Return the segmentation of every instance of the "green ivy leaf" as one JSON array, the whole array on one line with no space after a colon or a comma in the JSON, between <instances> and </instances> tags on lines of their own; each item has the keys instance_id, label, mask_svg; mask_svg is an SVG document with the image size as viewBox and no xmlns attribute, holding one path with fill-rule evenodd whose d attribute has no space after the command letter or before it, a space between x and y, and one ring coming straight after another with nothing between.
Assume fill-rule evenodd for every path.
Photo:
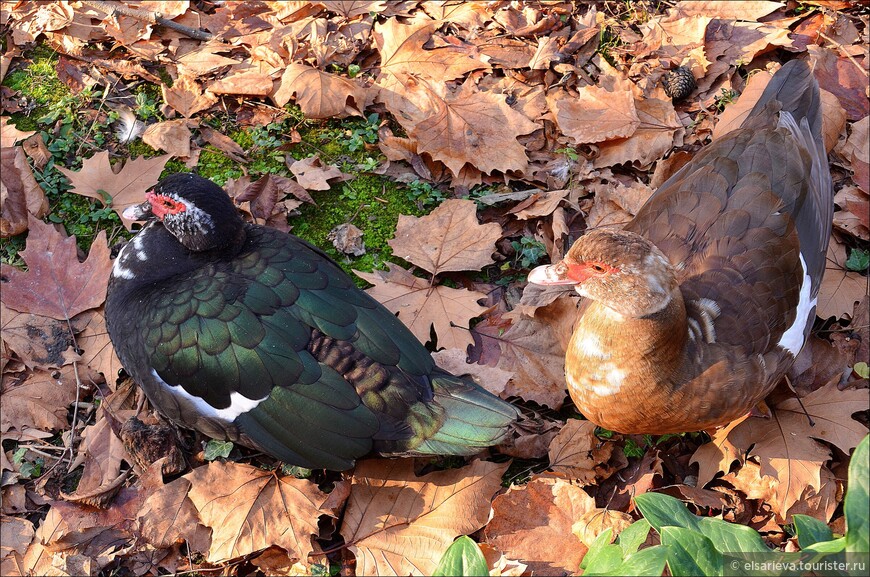
<instances>
[{"instance_id":1,"label":"green ivy leaf","mask_svg":"<svg viewBox=\"0 0 870 577\"><path fill-rule=\"evenodd\" d=\"M711 540L696 531L681 527L667 526L662 528L661 535L662 544L667 548L667 563L673 577L692 576L718 576L723 574L723 556L716 548Z\"/></svg>"},{"instance_id":2,"label":"green ivy leaf","mask_svg":"<svg viewBox=\"0 0 870 577\"><path fill-rule=\"evenodd\" d=\"M869 251L856 248L851 250L851 252L845 263L846 269L853 271L861 272L867 269L870 264L870 251Z\"/></svg>"},{"instance_id":3,"label":"green ivy leaf","mask_svg":"<svg viewBox=\"0 0 870 577\"><path fill-rule=\"evenodd\" d=\"M612 529L608 528L598 535L590 546L579 567L584 570L584 575L589 574L602 574L611 571L620 565L623 560L622 550L619 546L610 544L612 533Z\"/></svg>"},{"instance_id":4,"label":"green ivy leaf","mask_svg":"<svg viewBox=\"0 0 870 577\"><path fill-rule=\"evenodd\" d=\"M845 546L847 552L870 552L870 519L866 513L870 507L870 480L870 435L866 435L858 445L852 455L849 466L848 486L844 502L844 510L846 522L846 529Z\"/></svg>"},{"instance_id":5,"label":"green ivy leaf","mask_svg":"<svg viewBox=\"0 0 870 577\"><path fill-rule=\"evenodd\" d=\"M227 458L230 454L234 446L232 442L226 441L222 441L211 439L206 444L204 452L204 457L206 461L212 461L218 458Z\"/></svg>"},{"instance_id":6,"label":"green ivy leaf","mask_svg":"<svg viewBox=\"0 0 870 577\"><path fill-rule=\"evenodd\" d=\"M833 534L829 527L823 522L815 518L800 514L794 514L793 518L799 546L804 549L816 543L833 540Z\"/></svg>"},{"instance_id":7,"label":"green ivy leaf","mask_svg":"<svg viewBox=\"0 0 870 577\"><path fill-rule=\"evenodd\" d=\"M650 492L635 496L635 502L643 515L652 526L660 533L665 526L674 526L693 530L700 533L701 529L698 517L690 513L683 503L677 499L668 495Z\"/></svg>"},{"instance_id":8,"label":"green ivy leaf","mask_svg":"<svg viewBox=\"0 0 870 577\"><path fill-rule=\"evenodd\" d=\"M489 570L485 559L478 545L473 540L466 536L460 536L445 552L433 574L434 577L458 576L484 576L489 575Z\"/></svg>"},{"instance_id":9,"label":"green ivy leaf","mask_svg":"<svg viewBox=\"0 0 870 577\"><path fill-rule=\"evenodd\" d=\"M649 533L651 527L649 521L644 518L633 523L619 534L617 542L623 551L623 555L626 557L638 551L639 546L644 543Z\"/></svg>"}]
</instances>

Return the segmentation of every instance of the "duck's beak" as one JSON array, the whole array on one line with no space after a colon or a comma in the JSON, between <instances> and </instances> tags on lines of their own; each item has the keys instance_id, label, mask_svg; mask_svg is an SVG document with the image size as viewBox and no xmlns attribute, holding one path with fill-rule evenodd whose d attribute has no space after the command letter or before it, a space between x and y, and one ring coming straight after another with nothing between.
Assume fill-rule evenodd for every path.
<instances>
[{"instance_id":1,"label":"duck's beak","mask_svg":"<svg viewBox=\"0 0 870 577\"><path fill-rule=\"evenodd\" d=\"M578 283L577 279L569 277L569 273L570 269L563 261L555 264L539 266L532 270L528 276L528 282L541 285L574 285Z\"/></svg>"},{"instance_id":2,"label":"duck's beak","mask_svg":"<svg viewBox=\"0 0 870 577\"><path fill-rule=\"evenodd\" d=\"M142 221L147 220L153 217L152 206L150 202L147 200L141 204L128 206L122 213L123 218L133 221Z\"/></svg>"}]
</instances>

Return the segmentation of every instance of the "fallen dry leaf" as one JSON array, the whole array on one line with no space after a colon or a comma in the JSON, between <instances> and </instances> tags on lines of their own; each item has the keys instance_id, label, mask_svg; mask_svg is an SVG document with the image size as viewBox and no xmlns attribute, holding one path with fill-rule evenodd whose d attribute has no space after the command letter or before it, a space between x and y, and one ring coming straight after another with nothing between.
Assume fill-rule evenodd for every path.
<instances>
[{"instance_id":1,"label":"fallen dry leaf","mask_svg":"<svg viewBox=\"0 0 870 577\"><path fill-rule=\"evenodd\" d=\"M271 97L276 105L283 107L292 97L307 117L318 119L335 117L342 118L354 115L362 117L366 99L366 90L358 81L326 72L303 64L292 63L285 69L280 86Z\"/></svg>"},{"instance_id":2,"label":"fallen dry leaf","mask_svg":"<svg viewBox=\"0 0 870 577\"><path fill-rule=\"evenodd\" d=\"M166 84L161 85L163 99L167 105L174 109L184 117L189 118L198 112L206 110L218 102L219 98L210 92L206 92L193 77L186 75L180 75L169 88Z\"/></svg>"},{"instance_id":3,"label":"fallen dry leaf","mask_svg":"<svg viewBox=\"0 0 870 577\"><path fill-rule=\"evenodd\" d=\"M827 253L825 274L820 287L816 312L818 316L825 319L832 316L836 318L851 314L856 303L869 293L868 285L870 278L853 271L848 271L845 266L846 258L846 246L838 240L836 236L832 236Z\"/></svg>"},{"instance_id":4,"label":"fallen dry leaf","mask_svg":"<svg viewBox=\"0 0 870 577\"><path fill-rule=\"evenodd\" d=\"M396 256L420 267L435 275L445 271L479 270L493 262L492 255L495 250L495 243L501 236L501 228L497 223L478 224L475 202L449 198L428 215L421 217L400 215L394 238L388 241Z\"/></svg>"},{"instance_id":5,"label":"fallen dry leaf","mask_svg":"<svg viewBox=\"0 0 870 577\"><path fill-rule=\"evenodd\" d=\"M563 475L569 479L578 481L582 485L593 484L599 474L598 468L608 462L615 447L614 443L600 440L595 435L596 425L588 421L569 419L565 425L550 443L549 452L549 467L555 472Z\"/></svg>"},{"instance_id":6,"label":"fallen dry leaf","mask_svg":"<svg viewBox=\"0 0 870 577\"><path fill-rule=\"evenodd\" d=\"M37 182L28 163L23 149L19 147L9 148L3 147L0 151L0 237L4 238L18 234L27 230L28 222L28 214L40 219L47 213L49 208L48 201L44 192Z\"/></svg>"},{"instance_id":7,"label":"fallen dry leaf","mask_svg":"<svg viewBox=\"0 0 870 577\"><path fill-rule=\"evenodd\" d=\"M479 316L488 309L476 303L485 298L485 294L463 289L456 289L444 286L431 286L429 282L413 275L410 271L388 262L389 271L376 271L372 273L354 272L359 277L374 285L366 291L393 313L397 313L399 318L423 344L431 339L430 332L433 326L438 338L438 347L464 349L474 341L467 327L469 319ZM467 326L458 326L459 322Z\"/></svg>"},{"instance_id":8,"label":"fallen dry leaf","mask_svg":"<svg viewBox=\"0 0 870 577\"><path fill-rule=\"evenodd\" d=\"M77 355L70 349L75 345L72 332L80 329L80 323L73 321L72 323L45 316L19 312L8 308L4 302L0 301L0 329L2 329L2 339L28 368L58 368L74 360Z\"/></svg>"},{"instance_id":9,"label":"fallen dry leaf","mask_svg":"<svg viewBox=\"0 0 870 577\"><path fill-rule=\"evenodd\" d=\"M68 469L73 470L83 464L83 468L76 490L69 494L62 492L61 496L66 500L103 508L110 502L120 488L127 475L127 471L121 471L122 461L130 461L123 444L113 430L109 420L103 408L98 411L95 424L87 426L82 433L82 441L77 451L76 458ZM114 415L120 419L131 416L134 411L129 411L128 415Z\"/></svg>"},{"instance_id":10,"label":"fallen dry leaf","mask_svg":"<svg viewBox=\"0 0 870 577\"><path fill-rule=\"evenodd\" d=\"M289 167L291 171L296 177L298 183L304 188L310 190L329 190L331 186L328 181L337 178L343 179L345 176L336 166L323 163L317 155L305 159L294 161Z\"/></svg>"},{"instance_id":11,"label":"fallen dry leaf","mask_svg":"<svg viewBox=\"0 0 870 577\"><path fill-rule=\"evenodd\" d=\"M101 231L93 242L87 259L83 263L78 261L75 237L64 237L53 227L30 216L26 249L19 253L29 268L25 272L4 263L2 269L7 280L3 288L3 301L8 307L18 311L38 314L61 320L67 320L83 311L100 306L104 301L111 265L105 231Z\"/></svg>"},{"instance_id":12,"label":"fallen dry leaf","mask_svg":"<svg viewBox=\"0 0 870 577\"><path fill-rule=\"evenodd\" d=\"M593 143L620 138L629 138L640 125L633 95L630 91L623 90L611 92L597 86L591 85L582 87L578 91L577 96L567 94L563 92L548 96L547 101L558 125L563 133L573 139L576 144Z\"/></svg>"},{"instance_id":13,"label":"fallen dry leaf","mask_svg":"<svg viewBox=\"0 0 870 577\"><path fill-rule=\"evenodd\" d=\"M143 538L152 545L158 548L169 548L174 544L183 540L191 550L200 553L205 553L209 550L211 541L211 530L201 523L197 509L187 496L192 484L186 477L181 477L162 487L149 496L144 502L142 508L138 511L137 516Z\"/></svg>"},{"instance_id":14,"label":"fallen dry leaf","mask_svg":"<svg viewBox=\"0 0 870 577\"><path fill-rule=\"evenodd\" d=\"M27 374L20 379L5 373L2 378L2 397L3 401L0 405L0 431L4 431L4 436L11 430L22 432L30 428L48 431L64 430L68 427L67 414L69 405L76 401L76 386L75 367L68 365L57 371L35 371Z\"/></svg>"},{"instance_id":15,"label":"fallen dry leaf","mask_svg":"<svg viewBox=\"0 0 870 577\"><path fill-rule=\"evenodd\" d=\"M12 148L17 142L22 141L37 133L35 131L20 131L15 125L10 122L10 117L4 116L0 116L0 148Z\"/></svg>"},{"instance_id":16,"label":"fallen dry leaf","mask_svg":"<svg viewBox=\"0 0 870 577\"><path fill-rule=\"evenodd\" d=\"M713 468L727 471L733 461L747 451L760 460L760 474L776 480L776 497L769 502L780 518L786 519L791 508L800 500L806 489L811 488L818 493L822 488L820 472L825 462L831 458L831 451L815 439L826 440L847 454L867 433L866 427L849 417L852 413L866 409L869 400L867 389L838 391L837 379L802 399L806 414L796 398L789 398L772 408L773 418L749 418L730 428L725 438L719 438L718 447L701 446L692 459L699 462L699 486L714 474ZM810 427L807 415L815 422Z\"/></svg>"},{"instance_id":17,"label":"fallen dry leaf","mask_svg":"<svg viewBox=\"0 0 870 577\"><path fill-rule=\"evenodd\" d=\"M846 186L839 190L834 198L834 203L842 208L834 213L833 220L834 227L865 241L870 240L870 195L864 192L857 186Z\"/></svg>"},{"instance_id":18,"label":"fallen dry leaf","mask_svg":"<svg viewBox=\"0 0 870 577\"><path fill-rule=\"evenodd\" d=\"M320 507L327 497L313 483L238 463L214 461L191 472L184 476L192 484L188 496L198 511L202 524L212 529L212 540L208 555L208 562L217 563L249 554L274 545L280 546L297 559L306 559L313 548L310 536L318 534L317 519L320 514Z\"/></svg>"},{"instance_id":19,"label":"fallen dry leaf","mask_svg":"<svg viewBox=\"0 0 870 577\"><path fill-rule=\"evenodd\" d=\"M593 160L594 167L606 167L630 161L641 167L647 166L662 156L672 148L676 136L684 131L682 124L677 116L672 103L668 101L651 98L635 100L637 113L640 123L638 127L628 139L612 140L599 144L599 156Z\"/></svg>"},{"instance_id":20,"label":"fallen dry leaf","mask_svg":"<svg viewBox=\"0 0 870 577\"><path fill-rule=\"evenodd\" d=\"M485 529L486 542L509 557L526 564L536 574L548 575L565 573L576 574L587 548L572 531L573 525L589 511L595 509L595 501L581 488L557 479L533 478L527 485L511 487L508 492L497 497L493 503L493 516Z\"/></svg>"},{"instance_id":21,"label":"fallen dry leaf","mask_svg":"<svg viewBox=\"0 0 870 577\"><path fill-rule=\"evenodd\" d=\"M222 78L211 83L207 87L207 91L213 94L219 94L242 95L250 97L267 97L273 90L273 82L269 75L255 71L241 70L230 74Z\"/></svg>"},{"instance_id":22,"label":"fallen dry leaf","mask_svg":"<svg viewBox=\"0 0 870 577\"><path fill-rule=\"evenodd\" d=\"M601 533L608 529L612 529L610 542L612 543L622 531L634 522L634 518L626 512L598 508L594 508L586 512L572 527L572 531L580 540L585 545L589 547Z\"/></svg>"},{"instance_id":23,"label":"fallen dry leaf","mask_svg":"<svg viewBox=\"0 0 870 577\"><path fill-rule=\"evenodd\" d=\"M164 121L149 125L145 130L142 136L142 140L156 150L161 150L175 157L188 158L191 153L190 141L192 136L186 119Z\"/></svg>"},{"instance_id":24,"label":"fallen dry leaf","mask_svg":"<svg viewBox=\"0 0 870 577\"><path fill-rule=\"evenodd\" d=\"M450 348L434 352L432 356L438 366L447 371L459 376L470 375L481 386L494 395L502 395L513 373L493 367L467 362L467 355L464 349Z\"/></svg>"},{"instance_id":25,"label":"fallen dry leaf","mask_svg":"<svg viewBox=\"0 0 870 577\"><path fill-rule=\"evenodd\" d=\"M73 322L76 327L81 327L81 332L76 335L76 345L82 350L81 357L81 362L92 369L103 374L110 386L114 387L114 381L122 367L109 338L105 323L103 307L84 312L74 318Z\"/></svg>"},{"instance_id":26,"label":"fallen dry leaf","mask_svg":"<svg viewBox=\"0 0 870 577\"><path fill-rule=\"evenodd\" d=\"M70 181L73 187L71 192L96 199L115 210L129 231L133 222L123 218L122 213L127 207L144 201L145 191L157 182L166 163L171 158L168 154L147 159L143 157L128 160L116 174L109 161L109 151L104 151L84 160L80 171L75 172L61 167L57 167Z\"/></svg>"},{"instance_id":27,"label":"fallen dry leaf","mask_svg":"<svg viewBox=\"0 0 870 577\"><path fill-rule=\"evenodd\" d=\"M501 477L509 464L499 464L478 460L463 468L438 471L420 477L414 476L412 460L365 460L360 462L354 471L350 496L340 533L356 557L356 575L431 575L444 552L457 536L472 533L487 523L491 499L500 488Z\"/></svg>"},{"instance_id":28,"label":"fallen dry leaf","mask_svg":"<svg viewBox=\"0 0 870 577\"><path fill-rule=\"evenodd\" d=\"M842 149L843 156L849 160L853 174L853 182L865 192L870 194L870 137L867 132L870 128L870 116L866 116L859 121L852 124L851 132Z\"/></svg>"}]
</instances>

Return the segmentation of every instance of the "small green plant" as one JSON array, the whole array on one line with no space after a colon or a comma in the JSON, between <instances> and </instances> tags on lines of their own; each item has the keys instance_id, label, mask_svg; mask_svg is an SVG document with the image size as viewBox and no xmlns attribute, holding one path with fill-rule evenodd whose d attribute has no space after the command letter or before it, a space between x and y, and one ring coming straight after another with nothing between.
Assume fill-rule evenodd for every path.
<instances>
[{"instance_id":1,"label":"small green plant","mask_svg":"<svg viewBox=\"0 0 870 577\"><path fill-rule=\"evenodd\" d=\"M342 133L343 142L349 151L354 152L363 150L367 144L372 144L376 143L378 139L379 115L376 113L372 113L363 121L357 121L349 123L349 127Z\"/></svg>"},{"instance_id":2,"label":"small green plant","mask_svg":"<svg viewBox=\"0 0 870 577\"><path fill-rule=\"evenodd\" d=\"M721 90L721 94L716 97L715 106L716 110L721 113L729 103L730 105L738 95L738 93L732 89L722 88Z\"/></svg>"},{"instance_id":3,"label":"small green plant","mask_svg":"<svg viewBox=\"0 0 870 577\"><path fill-rule=\"evenodd\" d=\"M204 452L204 459L207 461L213 461L219 458L228 458L235 445L229 441L222 441L211 439L206 444Z\"/></svg>"},{"instance_id":4,"label":"small green plant","mask_svg":"<svg viewBox=\"0 0 870 577\"><path fill-rule=\"evenodd\" d=\"M456 539L446 550L433 574L434 577L460 576L482 576L489 575L489 569L484 556L477 543L467 536L463 535Z\"/></svg>"},{"instance_id":5,"label":"small green plant","mask_svg":"<svg viewBox=\"0 0 870 577\"><path fill-rule=\"evenodd\" d=\"M547 254L545 245L534 238L528 237L521 237L519 241L512 241L511 245L514 249L516 253L514 261L515 265L523 269L527 269L538 264L541 258Z\"/></svg>"},{"instance_id":6,"label":"small green plant","mask_svg":"<svg viewBox=\"0 0 870 577\"><path fill-rule=\"evenodd\" d=\"M294 465L282 464L281 468L281 472L286 475L289 475L299 479L305 479L310 478L312 474L312 470L302 467Z\"/></svg>"},{"instance_id":7,"label":"small green plant","mask_svg":"<svg viewBox=\"0 0 870 577\"><path fill-rule=\"evenodd\" d=\"M421 180L417 180L412 182L408 183L407 188L408 199L424 208L429 208L434 207L440 204L446 199L446 195L441 190L427 182Z\"/></svg>"},{"instance_id":8,"label":"small green plant","mask_svg":"<svg viewBox=\"0 0 870 577\"><path fill-rule=\"evenodd\" d=\"M870 251L857 248L853 248L845 264L845 265L848 270L860 272L867 270L870 265Z\"/></svg>"},{"instance_id":9,"label":"small green plant","mask_svg":"<svg viewBox=\"0 0 870 577\"><path fill-rule=\"evenodd\" d=\"M554 151L557 153L563 154L572 161L578 161L580 157L579 153L572 147L567 147L563 148L557 149Z\"/></svg>"},{"instance_id":10,"label":"small green plant","mask_svg":"<svg viewBox=\"0 0 870 577\"><path fill-rule=\"evenodd\" d=\"M22 477L27 479L40 477L45 464L43 457L38 457L32 461L25 460L25 456L27 452L26 447L19 447L13 454L13 463L19 466L18 474Z\"/></svg>"},{"instance_id":11,"label":"small green plant","mask_svg":"<svg viewBox=\"0 0 870 577\"><path fill-rule=\"evenodd\" d=\"M730 523L718 518L696 516L678 499L664 494L648 492L635 497L635 503L644 517L621 532L615 544L610 544L611 530L607 529L593 542L580 565L584 575L661 575L666 562L670 574L675 576L692 575L713 576L724 575L781 575L773 567L801 563L843 562L843 553L862 554L870 553L870 523L867 516L870 498L870 434L857 445L850 462L848 488L843 504L846 523L846 534L837 538L825 522L799 513L793 516L794 529L801 551L796 554L770 550L757 531L748 526ZM662 544L638 551L638 547L644 542L651 526L660 536ZM770 570L758 569L758 566L770 566Z\"/></svg>"}]
</instances>

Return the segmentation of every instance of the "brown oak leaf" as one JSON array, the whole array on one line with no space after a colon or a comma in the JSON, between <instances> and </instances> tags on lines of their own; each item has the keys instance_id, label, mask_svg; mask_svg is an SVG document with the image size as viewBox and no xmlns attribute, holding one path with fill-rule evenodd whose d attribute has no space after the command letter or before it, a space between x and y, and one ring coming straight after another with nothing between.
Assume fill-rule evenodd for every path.
<instances>
[{"instance_id":1,"label":"brown oak leaf","mask_svg":"<svg viewBox=\"0 0 870 577\"><path fill-rule=\"evenodd\" d=\"M870 278L846 269L846 247L834 234L831 238L827 253L826 268L819 292L816 312L818 316L825 319L831 317L839 318L845 315L850 315L854 309L855 303L860 302L870 291Z\"/></svg>"},{"instance_id":2,"label":"brown oak leaf","mask_svg":"<svg viewBox=\"0 0 870 577\"><path fill-rule=\"evenodd\" d=\"M7 432L13 429L22 432L29 428L51 431L68 429L67 415L68 406L76 400L76 387L75 368L70 364L57 371L49 372L40 370L29 373L22 379L16 378L9 374L2 375L2 404L0 404L0 431Z\"/></svg>"},{"instance_id":3,"label":"brown oak leaf","mask_svg":"<svg viewBox=\"0 0 870 577\"><path fill-rule=\"evenodd\" d=\"M463 468L438 471L419 477L414 474L412 461L407 459L397 460L362 460L354 471L350 495L340 532L356 559L356 575L432 575L443 553L457 536L469 534L481 528L489 518L491 498L500 490L501 477L508 465L477 460Z\"/></svg>"},{"instance_id":4,"label":"brown oak leaf","mask_svg":"<svg viewBox=\"0 0 870 577\"><path fill-rule=\"evenodd\" d=\"M496 251L495 242L501 238L501 227L496 223L478 224L475 203L469 200L451 199L444 202L430 214L422 217L400 215L394 238L389 241L395 255L426 270L434 275L447 271L479 270L493 262L492 253Z\"/></svg>"},{"instance_id":5,"label":"brown oak leaf","mask_svg":"<svg viewBox=\"0 0 870 577\"><path fill-rule=\"evenodd\" d=\"M104 302L111 264L105 232L101 231L93 242L87 259L83 263L78 261L75 237L64 237L52 226L30 216L26 249L19 254L28 266L27 272L5 264L1 267L6 281L3 287L3 301L7 306L20 312L28 312L66 321L82 311L100 306Z\"/></svg>"},{"instance_id":6,"label":"brown oak leaf","mask_svg":"<svg viewBox=\"0 0 870 577\"><path fill-rule=\"evenodd\" d=\"M83 161L81 171L75 172L61 167L57 167L70 181L73 187L71 192L96 199L109 206L118 213L128 230L132 227L133 221L126 220L121 216L125 208L144 201L145 191L157 182L166 162L172 157L168 154L147 159L143 157L129 160L116 172L109 162L109 151L103 151Z\"/></svg>"},{"instance_id":7,"label":"brown oak leaf","mask_svg":"<svg viewBox=\"0 0 870 577\"><path fill-rule=\"evenodd\" d=\"M164 151L175 157L188 158L191 153L191 133L186 119L164 121L149 125L145 130L142 136L143 141L154 149Z\"/></svg>"},{"instance_id":8,"label":"brown oak leaf","mask_svg":"<svg viewBox=\"0 0 870 577\"><path fill-rule=\"evenodd\" d=\"M16 353L24 364L31 368L57 368L76 359L75 352L68 350L75 345L72 331L80 330L81 323L74 321L72 323L45 316L18 312L7 307L4 302L0 302L0 327L3 341Z\"/></svg>"},{"instance_id":9,"label":"brown oak leaf","mask_svg":"<svg viewBox=\"0 0 870 577\"><path fill-rule=\"evenodd\" d=\"M607 463L615 447L614 443L600 440L595 435L596 425L588 421L570 419L550 443L549 452L550 469L582 484L592 484L600 474L599 467Z\"/></svg>"},{"instance_id":10,"label":"brown oak leaf","mask_svg":"<svg viewBox=\"0 0 870 577\"><path fill-rule=\"evenodd\" d=\"M433 326L437 335L439 347L464 349L474 341L467 327L469 319L479 316L488 309L478 304L478 300L485 298L484 294L474 291L443 286L431 286L429 282L413 275L410 271L388 262L389 271L376 271L372 273L366 273L354 270L355 274L374 285L366 291L391 311L398 314L399 318L421 342L425 343L431 339L430 331Z\"/></svg>"},{"instance_id":11,"label":"brown oak leaf","mask_svg":"<svg viewBox=\"0 0 870 577\"><path fill-rule=\"evenodd\" d=\"M347 176L339 170L336 166L323 163L317 155L305 159L294 161L289 167L291 171L296 177L298 183L304 188L310 190L329 190L331 186L329 180L337 178L343 179Z\"/></svg>"}]
</instances>

